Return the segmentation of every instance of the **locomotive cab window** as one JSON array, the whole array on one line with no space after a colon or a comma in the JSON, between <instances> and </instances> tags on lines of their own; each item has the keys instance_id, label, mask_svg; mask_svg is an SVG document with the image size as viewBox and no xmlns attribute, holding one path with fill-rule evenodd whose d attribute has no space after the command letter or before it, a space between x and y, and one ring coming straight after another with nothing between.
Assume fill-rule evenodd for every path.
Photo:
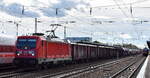
<instances>
[{"instance_id":1,"label":"locomotive cab window","mask_svg":"<svg viewBox=\"0 0 150 78\"><path fill-rule=\"evenodd\" d=\"M36 41L38 40L34 39L18 39L17 42L17 48L20 49L32 49L36 48Z\"/></svg>"}]
</instances>

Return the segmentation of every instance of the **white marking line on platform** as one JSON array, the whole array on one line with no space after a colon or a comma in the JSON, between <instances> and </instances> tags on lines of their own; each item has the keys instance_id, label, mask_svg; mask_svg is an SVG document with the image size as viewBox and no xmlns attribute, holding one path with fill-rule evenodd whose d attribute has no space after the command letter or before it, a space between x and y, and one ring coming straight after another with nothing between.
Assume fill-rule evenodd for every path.
<instances>
[{"instance_id":1,"label":"white marking line on platform","mask_svg":"<svg viewBox=\"0 0 150 78\"><path fill-rule=\"evenodd\" d=\"M145 73L148 61L149 57L149 55L146 59L146 62L145 60L144 64L141 69L136 78L145 78Z\"/></svg>"}]
</instances>

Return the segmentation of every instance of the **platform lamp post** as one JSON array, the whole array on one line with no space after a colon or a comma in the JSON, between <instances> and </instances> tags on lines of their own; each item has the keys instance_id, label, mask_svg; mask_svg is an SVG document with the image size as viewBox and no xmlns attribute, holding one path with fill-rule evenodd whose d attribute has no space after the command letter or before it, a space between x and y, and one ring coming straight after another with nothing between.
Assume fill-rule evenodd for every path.
<instances>
[{"instance_id":1,"label":"platform lamp post","mask_svg":"<svg viewBox=\"0 0 150 78\"><path fill-rule=\"evenodd\" d=\"M35 19L35 33L37 33L38 28L37 24L43 22L41 21L36 18Z\"/></svg>"},{"instance_id":2,"label":"platform lamp post","mask_svg":"<svg viewBox=\"0 0 150 78\"><path fill-rule=\"evenodd\" d=\"M16 35L18 36L18 24L19 26L18 22L16 25L17 29Z\"/></svg>"},{"instance_id":3,"label":"platform lamp post","mask_svg":"<svg viewBox=\"0 0 150 78\"><path fill-rule=\"evenodd\" d=\"M67 35L67 25L70 24L77 23L74 21L66 21L64 27L64 39L66 39Z\"/></svg>"},{"instance_id":4,"label":"platform lamp post","mask_svg":"<svg viewBox=\"0 0 150 78\"><path fill-rule=\"evenodd\" d=\"M19 27L18 29L19 25L17 22L14 22L14 23L16 26L16 36L18 36L19 32L18 31Z\"/></svg>"},{"instance_id":5,"label":"platform lamp post","mask_svg":"<svg viewBox=\"0 0 150 78\"><path fill-rule=\"evenodd\" d=\"M4 22L0 21L1 24L2 22L1 27L1 33L5 33L4 32L2 27L4 26Z\"/></svg>"},{"instance_id":6,"label":"platform lamp post","mask_svg":"<svg viewBox=\"0 0 150 78\"><path fill-rule=\"evenodd\" d=\"M12 23L16 25L16 36L20 35L19 34L19 25L21 24L18 24L22 21L15 22L17 21L8 21L6 22Z\"/></svg>"},{"instance_id":7,"label":"platform lamp post","mask_svg":"<svg viewBox=\"0 0 150 78\"><path fill-rule=\"evenodd\" d=\"M35 18L35 33L37 33L37 18Z\"/></svg>"},{"instance_id":8,"label":"platform lamp post","mask_svg":"<svg viewBox=\"0 0 150 78\"><path fill-rule=\"evenodd\" d=\"M16 25L16 36L20 35L19 34L19 25L22 25L16 22L13 23ZM21 22L20 20L19 22Z\"/></svg>"},{"instance_id":9,"label":"platform lamp post","mask_svg":"<svg viewBox=\"0 0 150 78\"><path fill-rule=\"evenodd\" d=\"M66 30L66 26L68 23L68 21L64 22L67 24L64 26L64 39L66 39L66 34L67 34Z\"/></svg>"}]
</instances>

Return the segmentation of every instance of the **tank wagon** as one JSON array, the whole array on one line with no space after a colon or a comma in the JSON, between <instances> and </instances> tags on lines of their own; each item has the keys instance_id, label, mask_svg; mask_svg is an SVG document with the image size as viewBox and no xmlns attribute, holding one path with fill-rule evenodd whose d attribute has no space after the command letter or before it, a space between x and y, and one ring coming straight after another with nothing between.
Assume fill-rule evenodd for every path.
<instances>
[{"instance_id":1,"label":"tank wagon","mask_svg":"<svg viewBox=\"0 0 150 78\"><path fill-rule=\"evenodd\" d=\"M5 35L1 35L0 38L0 65L4 64L8 64L13 63L13 59L15 58L15 50L16 52L15 47L15 43L17 38L10 36Z\"/></svg>"},{"instance_id":2,"label":"tank wagon","mask_svg":"<svg viewBox=\"0 0 150 78\"><path fill-rule=\"evenodd\" d=\"M27 65L43 65L56 64L62 62L60 63L70 62L79 61L80 63L80 60L85 61L83 60L97 59L114 58L127 56L131 55L140 54L140 51L133 51L125 50L121 47L116 47L112 46L104 45L89 43L69 43L60 41L46 40L45 38L38 36L19 36L16 43L16 56L15 54L14 64L18 66Z\"/></svg>"}]
</instances>

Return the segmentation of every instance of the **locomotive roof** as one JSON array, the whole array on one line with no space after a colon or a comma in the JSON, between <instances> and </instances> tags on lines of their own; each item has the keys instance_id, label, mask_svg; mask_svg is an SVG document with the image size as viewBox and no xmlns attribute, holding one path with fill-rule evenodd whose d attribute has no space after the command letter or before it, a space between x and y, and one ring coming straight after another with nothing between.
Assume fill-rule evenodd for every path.
<instances>
[{"instance_id":1,"label":"locomotive roof","mask_svg":"<svg viewBox=\"0 0 150 78\"><path fill-rule=\"evenodd\" d=\"M18 38L40 38L41 40L45 40L49 42L58 42L65 43L65 42L61 40L61 41L55 38L56 39L47 40L49 39L47 39L43 36L39 36L33 35L35 36L18 36Z\"/></svg>"},{"instance_id":2,"label":"locomotive roof","mask_svg":"<svg viewBox=\"0 0 150 78\"><path fill-rule=\"evenodd\" d=\"M45 38L40 36L18 36L18 38L40 38L41 40L45 40Z\"/></svg>"}]
</instances>

